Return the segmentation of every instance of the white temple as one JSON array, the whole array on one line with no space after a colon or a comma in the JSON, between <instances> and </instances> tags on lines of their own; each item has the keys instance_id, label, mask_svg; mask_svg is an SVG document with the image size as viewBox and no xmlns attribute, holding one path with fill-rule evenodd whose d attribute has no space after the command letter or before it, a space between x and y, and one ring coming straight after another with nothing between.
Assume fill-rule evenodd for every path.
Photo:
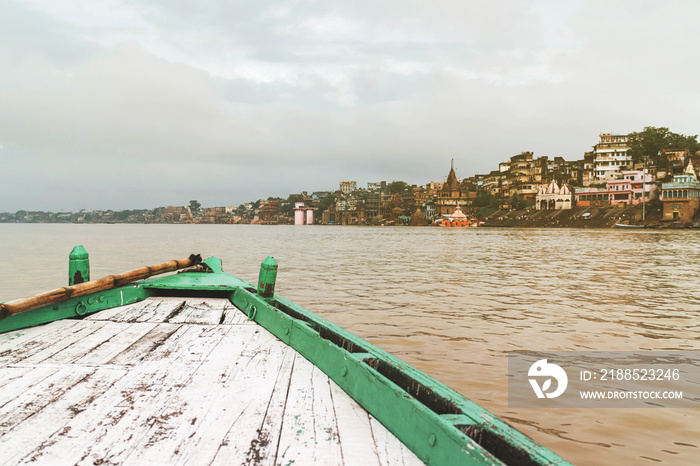
<instances>
[{"instance_id":1,"label":"white temple","mask_svg":"<svg viewBox=\"0 0 700 466\"><path fill-rule=\"evenodd\" d=\"M560 188L556 182L552 181L549 185L540 187L536 197L536 210L556 210L571 209L573 196L570 190L565 184Z\"/></svg>"},{"instance_id":2,"label":"white temple","mask_svg":"<svg viewBox=\"0 0 700 466\"><path fill-rule=\"evenodd\" d=\"M450 216L450 221L467 221L467 217L462 211L460 206L458 204L455 209L454 213Z\"/></svg>"}]
</instances>

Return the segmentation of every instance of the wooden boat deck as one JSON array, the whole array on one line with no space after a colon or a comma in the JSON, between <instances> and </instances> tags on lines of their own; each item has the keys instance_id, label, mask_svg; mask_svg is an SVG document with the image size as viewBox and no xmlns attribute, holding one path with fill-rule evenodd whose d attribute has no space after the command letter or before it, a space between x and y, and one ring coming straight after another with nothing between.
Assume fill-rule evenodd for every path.
<instances>
[{"instance_id":1,"label":"wooden boat deck","mask_svg":"<svg viewBox=\"0 0 700 466\"><path fill-rule=\"evenodd\" d=\"M314 365L253 321L226 299L200 298L151 298L139 303L102 311L82 320L64 320L0 335L0 464L246 464L403 465L423 464L415 455Z\"/></svg>"}]
</instances>

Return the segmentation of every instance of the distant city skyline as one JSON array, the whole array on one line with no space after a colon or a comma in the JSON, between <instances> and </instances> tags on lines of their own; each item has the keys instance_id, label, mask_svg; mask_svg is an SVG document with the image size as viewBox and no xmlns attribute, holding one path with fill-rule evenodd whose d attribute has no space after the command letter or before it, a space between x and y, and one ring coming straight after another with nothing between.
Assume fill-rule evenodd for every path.
<instances>
[{"instance_id":1,"label":"distant city skyline","mask_svg":"<svg viewBox=\"0 0 700 466\"><path fill-rule=\"evenodd\" d=\"M496 169L498 163L524 151L552 158L578 159L596 143L601 132L624 134L659 125L685 135L700 132L695 76L700 69L700 58L694 49L695 19L700 13L697 2L558 1L375 1L290 3L270 1L239 3L215 0L198 4L157 0L86 2L80 0L34 1L10 0L0 3L0 97L0 213L20 210L141 209L198 199L205 206L229 205L302 191L322 191L342 180L366 182L400 180L419 185L443 180L453 158L460 179Z\"/></svg>"}]
</instances>

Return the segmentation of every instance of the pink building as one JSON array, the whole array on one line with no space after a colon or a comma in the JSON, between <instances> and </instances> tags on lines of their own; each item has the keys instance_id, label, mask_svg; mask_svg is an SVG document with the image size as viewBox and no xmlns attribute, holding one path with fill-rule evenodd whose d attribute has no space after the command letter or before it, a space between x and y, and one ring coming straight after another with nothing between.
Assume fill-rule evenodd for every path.
<instances>
[{"instance_id":1,"label":"pink building","mask_svg":"<svg viewBox=\"0 0 700 466\"><path fill-rule=\"evenodd\" d=\"M639 204L643 202L642 193L644 189L644 202L650 202L656 187L652 175L640 171L623 171L621 178L607 181L607 188L610 194L611 205L615 206L620 204L631 205Z\"/></svg>"},{"instance_id":2,"label":"pink building","mask_svg":"<svg viewBox=\"0 0 700 466\"><path fill-rule=\"evenodd\" d=\"M294 210L295 212L295 225L302 225L306 224L311 225L314 223L314 212L318 208L314 208L305 206L304 202L296 202Z\"/></svg>"},{"instance_id":3,"label":"pink building","mask_svg":"<svg viewBox=\"0 0 700 466\"><path fill-rule=\"evenodd\" d=\"M642 203L651 201L656 187L652 174L645 174L640 170L634 171L623 171L621 175L616 179L607 181L605 189L585 188L576 190L576 202L577 206L605 206L634 205ZM641 196L644 191L644 198Z\"/></svg>"}]
</instances>

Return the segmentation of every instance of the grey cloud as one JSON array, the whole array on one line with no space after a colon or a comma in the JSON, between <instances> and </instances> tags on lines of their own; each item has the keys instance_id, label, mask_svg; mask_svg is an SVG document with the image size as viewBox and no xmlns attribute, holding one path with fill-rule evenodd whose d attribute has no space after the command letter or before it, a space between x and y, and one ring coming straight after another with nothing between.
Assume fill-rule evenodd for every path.
<instances>
[{"instance_id":1,"label":"grey cloud","mask_svg":"<svg viewBox=\"0 0 700 466\"><path fill-rule=\"evenodd\" d=\"M58 69L74 64L96 49L95 46L85 40L75 28L56 21L48 15L33 11L16 2L10 1L0 3L0 57L2 57L3 71L23 65L26 61L43 60L51 63Z\"/></svg>"},{"instance_id":2,"label":"grey cloud","mask_svg":"<svg viewBox=\"0 0 700 466\"><path fill-rule=\"evenodd\" d=\"M333 189L342 178L361 182L399 179L418 184L443 178L453 157L460 176L486 172L523 150L575 160L596 142L598 131L636 131L648 125L667 126L676 132L698 133L694 110L699 105L694 79L700 64L693 48L693 19L699 8L695 3L655 2L638 8L626 2L404 2L188 2L142 1L123 4L139 21L140 34L129 21L116 21L107 28L91 28L16 1L0 5L0 116L0 159L4 173L13 173L12 179L0 187L0 211L24 209L143 208L198 199L205 205L224 205L304 190ZM113 44L104 37L124 37Z\"/></svg>"}]
</instances>

